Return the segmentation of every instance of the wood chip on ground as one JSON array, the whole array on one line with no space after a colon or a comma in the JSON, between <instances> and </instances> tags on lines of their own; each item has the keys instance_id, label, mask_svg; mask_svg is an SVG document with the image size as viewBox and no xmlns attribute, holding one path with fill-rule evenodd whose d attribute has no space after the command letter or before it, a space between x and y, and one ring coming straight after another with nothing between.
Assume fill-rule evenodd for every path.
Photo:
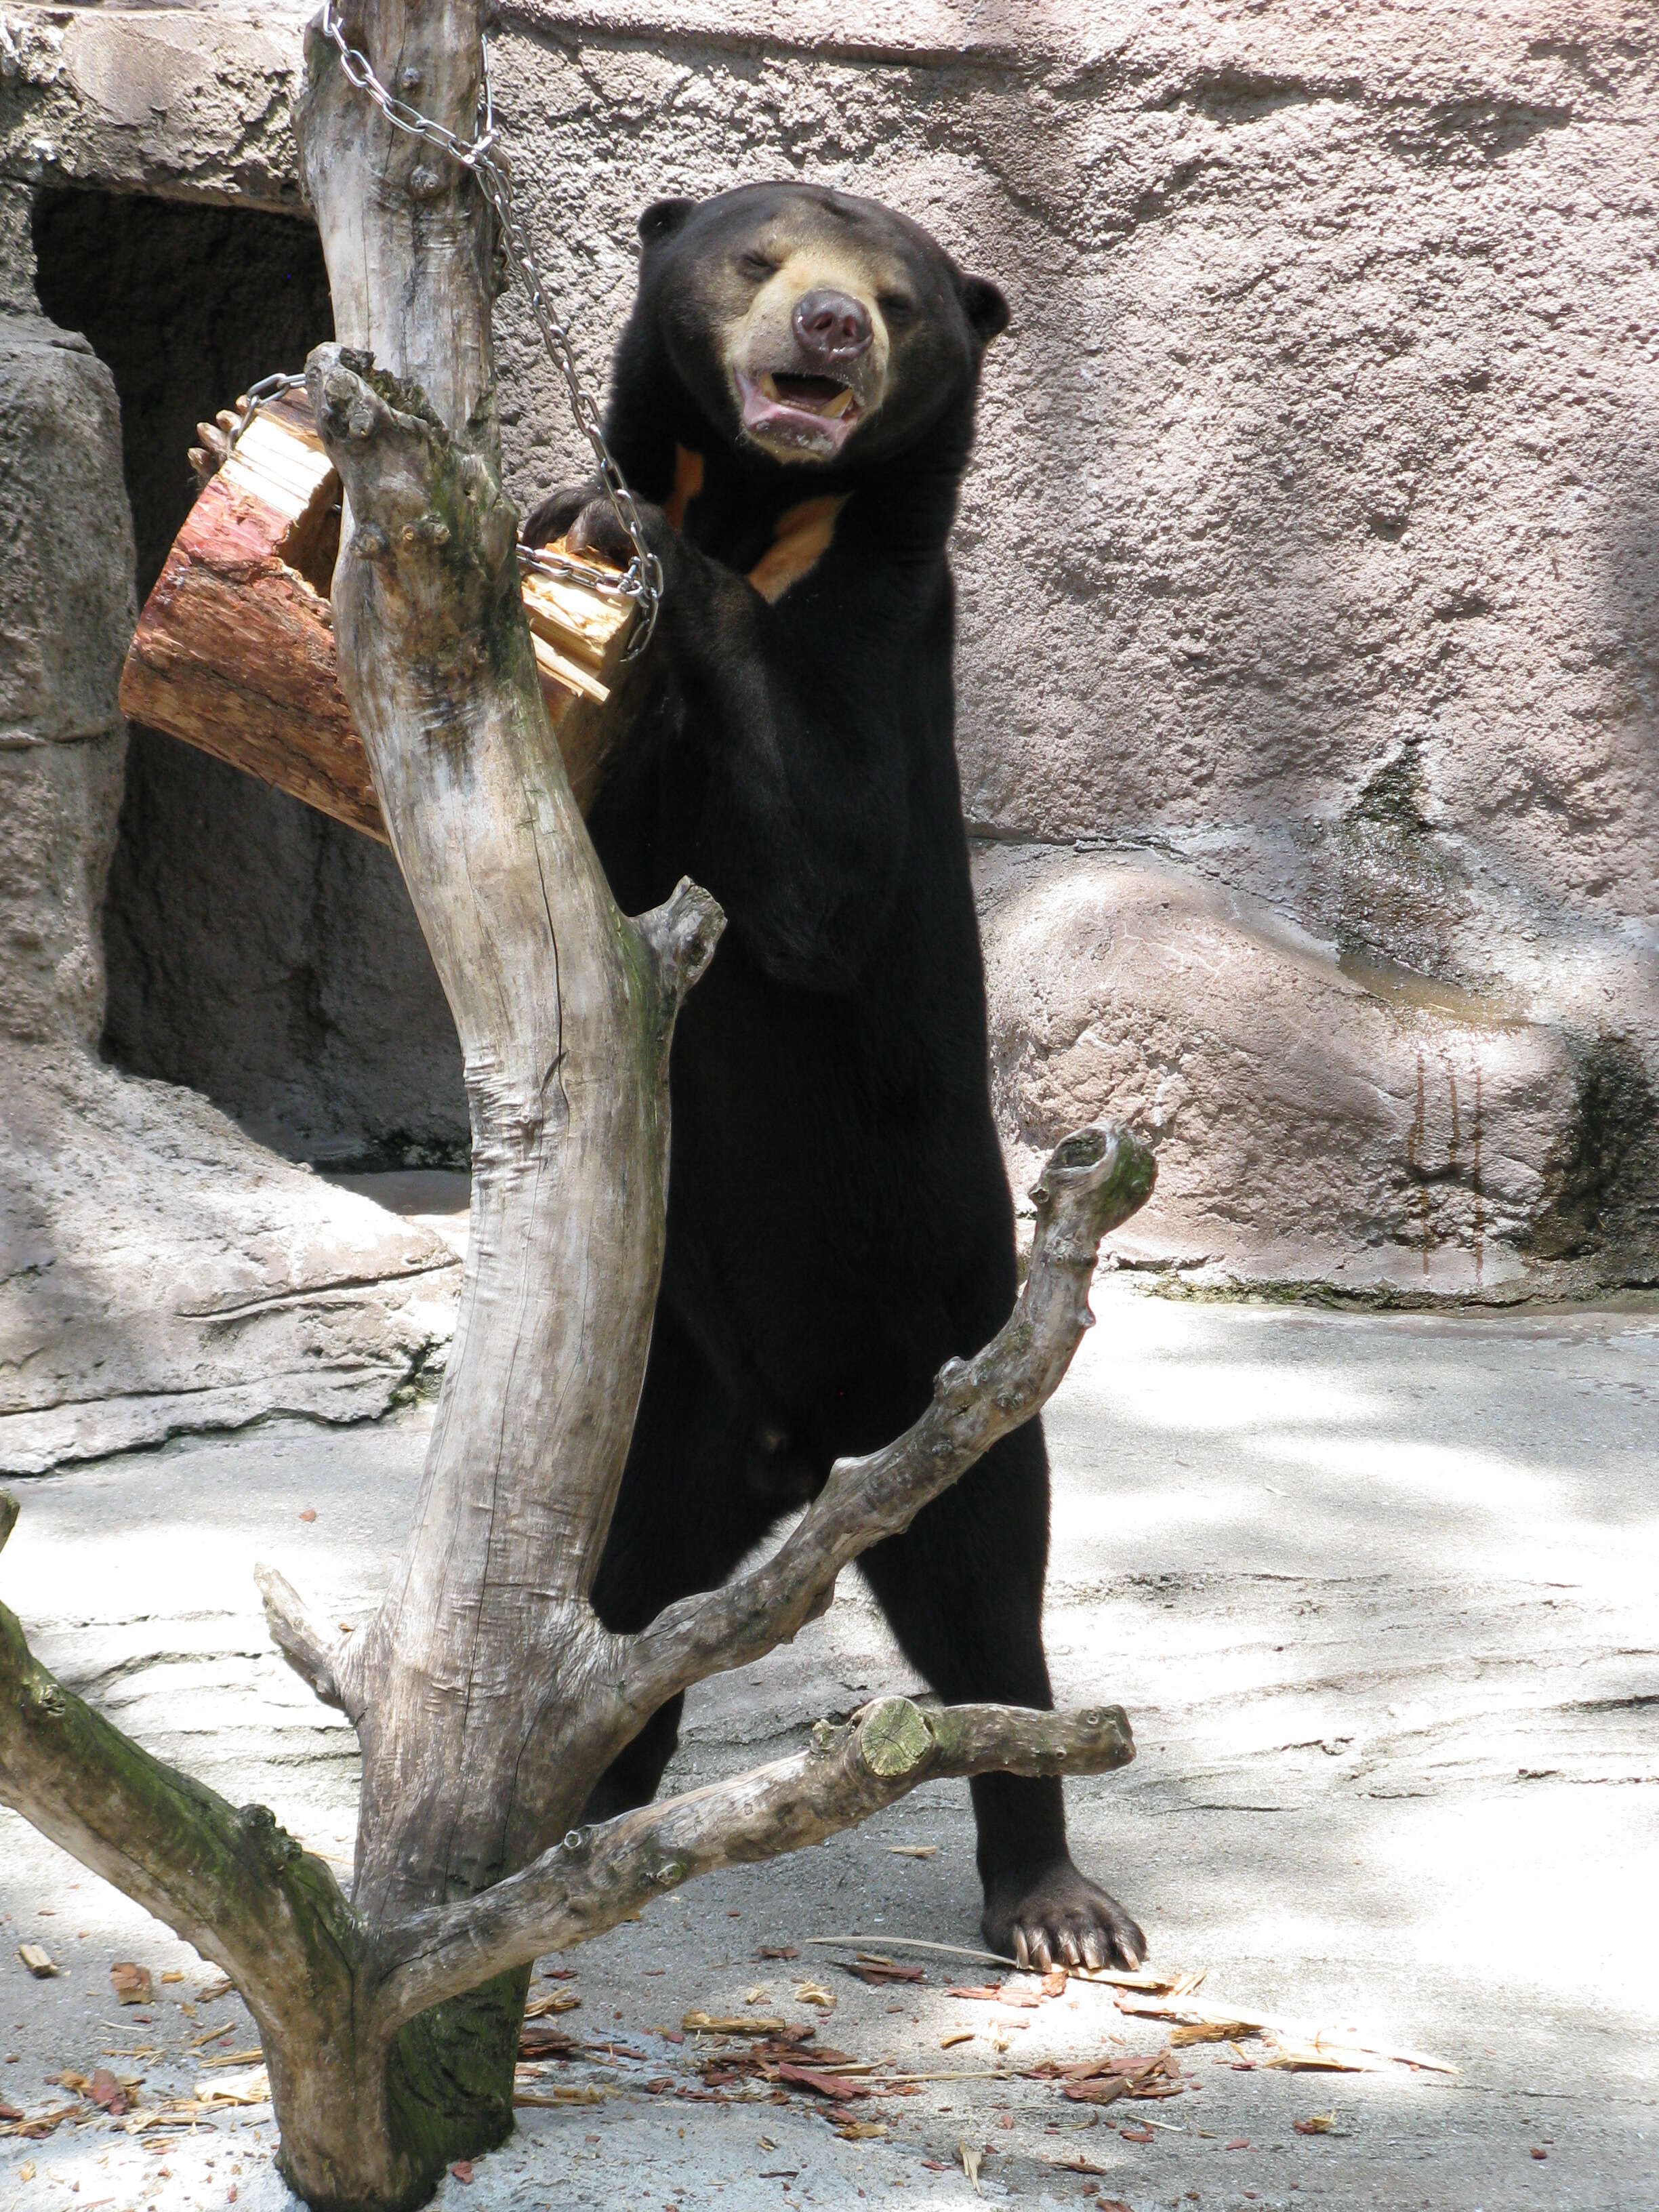
<instances>
[{"instance_id":1,"label":"wood chip on ground","mask_svg":"<svg viewBox=\"0 0 1659 2212\"><path fill-rule=\"evenodd\" d=\"M1225 2040L1259 2036L1274 2046L1260 2063L1267 2067L1321 2070L1358 2071L1391 2063L1455 2075L1456 2068L1429 2055L1370 2040L1355 2029L1314 2028L1173 1994L1156 1998L1122 1990L1115 1994L1118 2010L1135 2019L1166 2021L1186 2028L1217 2027Z\"/></svg>"},{"instance_id":2,"label":"wood chip on ground","mask_svg":"<svg viewBox=\"0 0 1659 2212\"><path fill-rule=\"evenodd\" d=\"M518 2049L519 2058L526 2060L565 2059L574 2056L580 2047L576 2039L562 2030L537 2022L528 2022L521 2028Z\"/></svg>"},{"instance_id":3,"label":"wood chip on ground","mask_svg":"<svg viewBox=\"0 0 1659 2212\"><path fill-rule=\"evenodd\" d=\"M118 1961L111 1966L110 1977L113 1992L118 2002L125 2006L147 2005L154 2002L154 1981L149 1969L132 1961Z\"/></svg>"},{"instance_id":4,"label":"wood chip on ground","mask_svg":"<svg viewBox=\"0 0 1659 2212\"><path fill-rule=\"evenodd\" d=\"M562 1989L544 1993L526 2003L523 2017L527 2021L571 2011L580 2006L581 1999L577 1993Z\"/></svg>"},{"instance_id":5,"label":"wood chip on ground","mask_svg":"<svg viewBox=\"0 0 1659 2212\"><path fill-rule=\"evenodd\" d=\"M919 1984L926 1982L926 1970L921 1966L906 1966L890 1960L863 1954L854 1960L837 1961L843 1971L871 1986L878 1987L896 1983Z\"/></svg>"},{"instance_id":6,"label":"wood chip on ground","mask_svg":"<svg viewBox=\"0 0 1659 2212\"><path fill-rule=\"evenodd\" d=\"M824 2072L792 2062L781 2062L776 2069L776 2075L781 2081L808 2088L817 2094L838 2102L868 2098L872 2093L870 2084L863 2081Z\"/></svg>"},{"instance_id":7,"label":"wood chip on ground","mask_svg":"<svg viewBox=\"0 0 1659 2212\"><path fill-rule=\"evenodd\" d=\"M18 2121L0 2124L0 2136L13 2136L36 2141L52 2132L63 2122L80 2115L82 2108L76 2102L37 2112L24 2114Z\"/></svg>"}]
</instances>

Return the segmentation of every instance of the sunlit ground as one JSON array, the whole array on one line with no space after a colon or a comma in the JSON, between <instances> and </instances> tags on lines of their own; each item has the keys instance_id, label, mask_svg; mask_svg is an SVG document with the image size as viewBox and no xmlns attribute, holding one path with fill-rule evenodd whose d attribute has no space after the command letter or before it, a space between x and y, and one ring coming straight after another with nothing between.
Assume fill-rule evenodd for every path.
<instances>
[{"instance_id":1,"label":"sunlit ground","mask_svg":"<svg viewBox=\"0 0 1659 2212\"><path fill-rule=\"evenodd\" d=\"M1141 2145L1034 2082L943 2085L884 2112L889 2138L850 2145L805 2106L713 2106L618 2093L595 2109L526 2112L514 2145L446 2191L457 2204L732 2205L974 2203L957 2146L986 2144L985 2197L1074 2204L1086 2185L1054 2160L1086 2151L1103 2196L1132 2204L1280 2204L1656 2212L1659 2200L1659 1320L1650 1314L1397 1317L1168 1303L1120 1275L1098 1286L1096 1328L1047 1420L1056 1481L1048 1635L1060 1695L1124 1703L1140 1747L1133 1769L1072 1790L1076 1855L1138 1912L1162 1961L1209 1968L1206 1993L1292 2022L1350 2026L1455 2063L1456 2076L1240 2074L1225 2046L1188 2057L1194 2091L1152 2110L1165 2125ZM343 1619L370 1601L408 1513L424 1437L422 1418L331 1433L289 1423L21 1486L24 1514L0 1579L45 1656L139 1735L242 1801L259 1796L345 1870L355 1829L353 1739L269 1653L249 1576L263 1556ZM740 2007L751 1988L794 2017L799 1968L758 1964L757 1948L843 1930L979 1941L966 1793L942 1784L802 1859L717 1879L580 1954L581 2023L629 2037L661 2068L685 2063L657 2033L690 2006ZM188 2087L202 2069L185 2046L226 2018L250 2033L234 1999L184 2015L208 1975L192 1953L7 1815L0 1822L0 2099L32 2111L57 2098L45 2075L126 2049L149 2089ZM257 2111L156 2152L98 2122L30 2144L0 2139L0 2207L142 2208L279 2202L268 2115ZM797 1741L805 1720L911 1682L852 1576L831 1613L786 1650L694 1698L674 1781L708 1778ZM871 2056L933 2057L963 2015L937 1970L899 2002L840 1977L833 2039ZM1043 2008L1020 2051L1073 2056L1127 2027L1098 1990ZM144 2027L112 2004L107 1966L119 1956L177 1971ZM44 1941L65 1971L36 1984L15 1960L17 1941ZM1300 2136L1291 2121L1332 2113L1329 2136ZM896 1843L937 1844L927 1860L893 1856Z\"/></svg>"}]
</instances>

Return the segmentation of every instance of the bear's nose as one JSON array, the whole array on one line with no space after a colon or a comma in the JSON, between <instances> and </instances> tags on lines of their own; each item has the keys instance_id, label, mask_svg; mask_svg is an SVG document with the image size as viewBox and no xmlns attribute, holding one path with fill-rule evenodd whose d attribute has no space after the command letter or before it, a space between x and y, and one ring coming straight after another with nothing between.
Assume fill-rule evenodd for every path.
<instances>
[{"instance_id":1,"label":"bear's nose","mask_svg":"<svg viewBox=\"0 0 1659 2212\"><path fill-rule=\"evenodd\" d=\"M827 362L848 362L866 351L872 343L872 332L869 313L858 299L835 289L819 289L803 295L793 310L793 323L797 339L805 351Z\"/></svg>"}]
</instances>

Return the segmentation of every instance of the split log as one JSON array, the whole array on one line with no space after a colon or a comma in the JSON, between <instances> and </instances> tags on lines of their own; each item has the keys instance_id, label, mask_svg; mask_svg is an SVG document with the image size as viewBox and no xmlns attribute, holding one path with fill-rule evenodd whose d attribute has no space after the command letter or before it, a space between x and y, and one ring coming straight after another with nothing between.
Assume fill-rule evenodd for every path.
<instances>
[{"instance_id":1,"label":"split log","mask_svg":"<svg viewBox=\"0 0 1659 2212\"><path fill-rule=\"evenodd\" d=\"M290 394L270 403L251 423L201 492L145 605L123 672L118 698L125 714L216 757L383 842L388 835L363 748L341 690L330 593L342 522L340 479L318 435L309 402ZM578 807L586 811L626 720L619 692L633 617L630 602L530 571L521 586L544 698Z\"/></svg>"}]
</instances>

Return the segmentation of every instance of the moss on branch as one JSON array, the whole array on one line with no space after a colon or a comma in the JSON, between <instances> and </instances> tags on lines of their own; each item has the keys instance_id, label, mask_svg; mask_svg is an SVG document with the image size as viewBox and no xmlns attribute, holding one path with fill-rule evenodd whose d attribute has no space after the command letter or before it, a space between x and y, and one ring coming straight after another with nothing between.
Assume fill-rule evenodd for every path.
<instances>
[{"instance_id":1,"label":"moss on branch","mask_svg":"<svg viewBox=\"0 0 1659 2212\"><path fill-rule=\"evenodd\" d=\"M205 1785L152 1756L68 1689L33 1657L17 1616L0 1604L0 1798L64 1848L137 1900L231 1973L264 2027L286 2008L312 2026L331 1989L343 1999L367 1950L364 1933L325 1863L304 1851L262 1806L235 1808ZM8 1534L17 1511L10 1498L0 1498L0 1529Z\"/></svg>"}]
</instances>

